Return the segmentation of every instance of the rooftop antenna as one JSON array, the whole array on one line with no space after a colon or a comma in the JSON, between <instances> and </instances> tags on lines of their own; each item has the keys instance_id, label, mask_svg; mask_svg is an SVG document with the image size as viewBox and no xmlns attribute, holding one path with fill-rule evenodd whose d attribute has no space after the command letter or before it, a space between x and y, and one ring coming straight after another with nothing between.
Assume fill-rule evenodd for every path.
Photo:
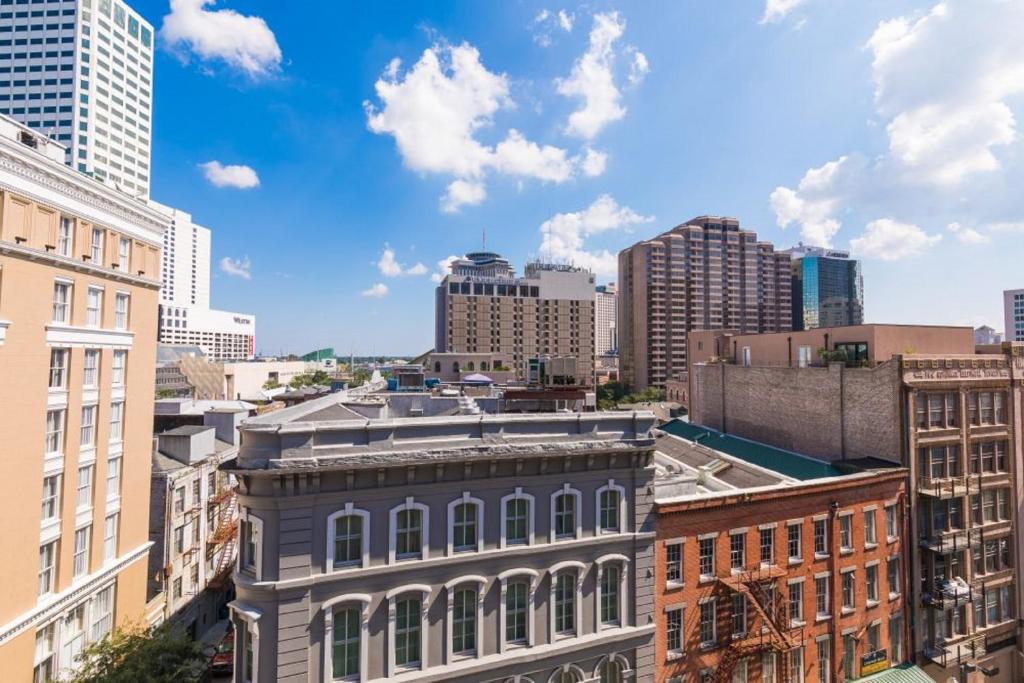
<instances>
[{"instance_id":1,"label":"rooftop antenna","mask_svg":"<svg viewBox=\"0 0 1024 683\"><path fill-rule=\"evenodd\" d=\"M486 227L485 225L482 229L482 251L486 252Z\"/></svg>"}]
</instances>

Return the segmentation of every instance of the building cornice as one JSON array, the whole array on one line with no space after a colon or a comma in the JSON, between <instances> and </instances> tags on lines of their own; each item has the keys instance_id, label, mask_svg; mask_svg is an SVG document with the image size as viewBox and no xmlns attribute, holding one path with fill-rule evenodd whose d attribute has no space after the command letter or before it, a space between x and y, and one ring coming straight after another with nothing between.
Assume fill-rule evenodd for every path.
<instances>
[{"instance_id":1,"label":"building cornice","mask_svg":"<svg viewBox=\"0 0 1024 683\"><path fill-rule=\"evenodd\" d=\"M156 280L97 265L87 261L78 260L73 258L11 242L5 240L0 242L0 254L20 257L35 261L41 261L52 266L87 273L130 285L157 290L162 284ZM4 184L0 182L0 189Z\"/></svg>"},{"instance_id":2,"label":"building cornice","mask_svg":"<svg viewBox=\"0 0 1024 683\"><path fill-rule=\"evenodd\" d=\"M133 346L134 333L127 330L116 330L54 324L47 324L46 329L46 343L50 346L129 349Z\"/></svg>"},{"instance_id":3,"label":"building cornice","mask_svg":"<svg viewBox=\"0 0 1024 683\"><path fill-rule=\"evenodd\" d=\"M0 627L0 646L12 639L28 628L52 618L78 601L97 591L102 584L115 578L117 574L130 565L147 556L153 542L146 542L110 564L103 567L99 571L85 577L60 593L51 596L14 620Z\"/></svg>"}]
</instances>

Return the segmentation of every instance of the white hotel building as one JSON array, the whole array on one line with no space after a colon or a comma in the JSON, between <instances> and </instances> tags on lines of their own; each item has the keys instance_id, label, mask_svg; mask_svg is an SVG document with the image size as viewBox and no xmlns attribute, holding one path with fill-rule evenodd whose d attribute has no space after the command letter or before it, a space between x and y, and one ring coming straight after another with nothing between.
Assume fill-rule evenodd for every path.
<instances>
[{"instance_id":1,"label":"white hotel building","mask_svg":"<svg viewBox=\"0 0 1024 683\"><path fill-rule=\"evenodd\" d=\"M171 227L165 232L162 253L159 342L165 344L199 346L211 360L251 360L255 354L255 335L256 321L253 315L210 309L210 296L211 230L192 222L192 216L186 212L151 201L149 205L169 217Z\"/></svg>"},{"instance_id":2,"label":"white hotel building","mask_svg":"<svg viewBox=\"0 0 1024 683\"><path fill-rule=\"evenodd\" d=\"M129 6L114 0L3 0L0 4L0 112L56 139L67 147L66 164L108 182L133 196L148 197L150 188L153 56L154 34L152 26Z\"/></svg>"}]
</instances>

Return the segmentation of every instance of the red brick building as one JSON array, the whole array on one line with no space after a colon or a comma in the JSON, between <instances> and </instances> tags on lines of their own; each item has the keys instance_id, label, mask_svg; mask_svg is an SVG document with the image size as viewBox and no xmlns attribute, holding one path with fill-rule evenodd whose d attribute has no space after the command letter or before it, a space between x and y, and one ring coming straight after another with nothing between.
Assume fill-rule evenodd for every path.
<instances>
[{"instance_id":1,"label":"red brick building","mask_svg":"<svg viewBox=\"0 0 1024 683\"><path fill-rule=\"evenodd\" d=\"M907 661L909 637L905 596L906 469L889 467L869 468L882 463L860 462L862 469L845 468L711 432L676 422L658 439L656 509L655 615L658 621L655 652L658 683L727 683L751 681L840 683Z\"/></svg>"}]
</instances>

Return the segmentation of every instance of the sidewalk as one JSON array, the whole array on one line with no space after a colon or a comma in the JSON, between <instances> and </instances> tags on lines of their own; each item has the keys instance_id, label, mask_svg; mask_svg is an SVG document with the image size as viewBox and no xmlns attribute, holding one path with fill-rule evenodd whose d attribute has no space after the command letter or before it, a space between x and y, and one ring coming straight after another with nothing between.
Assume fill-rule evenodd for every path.
<instances>
[{"instance_id":1,"label":"sidewalk","mask_svg":"<svg viewBox=\"0 0 1024 683\"><path fill-rule=\"evenodd\" d=\"M228 629L229 621L225 619L217 622L199 637L198 641L204 645L215 646L222 640Z\"/></svg>"}]
</instances>

